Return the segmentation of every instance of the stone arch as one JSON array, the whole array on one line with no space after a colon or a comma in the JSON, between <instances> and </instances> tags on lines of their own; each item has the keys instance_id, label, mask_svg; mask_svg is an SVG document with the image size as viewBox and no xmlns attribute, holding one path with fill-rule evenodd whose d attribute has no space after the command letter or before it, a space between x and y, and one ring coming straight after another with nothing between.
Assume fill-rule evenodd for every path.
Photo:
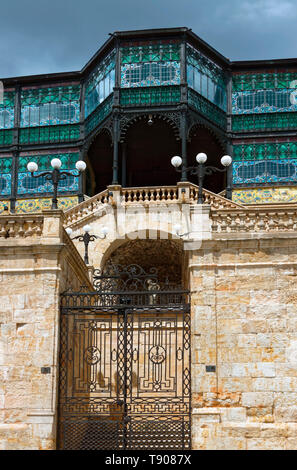
<instances>
[{"instance_id":1,"label":"stone arch","mask_svg":"<svg viewBox=\"0 0 297 470\"><path fill-rule=\"evenodd\" d=\"M110 264L117 264L125 266L136 264L148 272L152 268L157 268L158 278L161 283L169 282L170 284L181 285L185 285L187 277L186 273L188 260L186 254L183 249L183 244L181 240L175 239L171 238L165 239L142 239L130 240L128 239L117 241L111 245L102 258L101 269Z\"/></svg>"}]
</instances>

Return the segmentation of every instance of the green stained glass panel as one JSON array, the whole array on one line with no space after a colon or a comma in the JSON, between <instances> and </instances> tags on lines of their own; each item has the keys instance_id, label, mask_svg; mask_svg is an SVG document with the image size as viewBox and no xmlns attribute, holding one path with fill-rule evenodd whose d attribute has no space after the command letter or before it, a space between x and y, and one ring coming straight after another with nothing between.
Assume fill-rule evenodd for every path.
<instances>
[{"instance_id":1,"label":"green stained glass panel","mask_svg":"<svg viewBox=\"0 0 297 470\"><path fill-rule=\"evenodd\" d=\"M9 174L11 173L12 165L12 158L10 157L5 157L0 159L0 172L3 174Z\"/></svg>"},{"instance_id":2,"label":"green stained glass panel","mask_svg":"<svg viewBox=\"0 0 297 470\"><path fill-rule=\"evenodd\" d=\"M110 113L112 109L113 95L110 95L101 105L97 107L95 111L89 116L85 123L85 133L88 134L106 118Z\"/></svg>"},{"instance_id":3,"label":"green stained glass panel","mask_svg":"<svg viewBox=\"0 0 297 470\"><path fill-rule=\"evenodd\" d=\"M234 161L251 161L278 160L280 161L285 160L296 159L297 142L277 142L273 143L269 142L267 143L259 143L251 145L250 144L238 145L234 145L233 150L233 157Z\"/></svg>"},{"instance_id":4,"label":"green stained glass panel","mask_svg":"<svg viewBox=\"0 0 297 470\"><path fill-rule=\"evenodd\" d=\"M149 45L125 47L121 48L121 62L122 64L146 62L176 61L180 60L180 44L166 44L160 43L158 44L153 44Z\"/></svg>"},{"instance_id":5,"label":"green stained glass panel","mask_svg":"<svg viewBox=\"0 0 297 470\"><path fill-rule=\"evenodd\" d=\"M180 91L179 87L170 86L168 87L155 87L124 89L121 92L121 106L140 106L144 105L167 104L178 103L180 100Z\"/></svg>"},{"instance_id":6,"label":"green stained glass panel","mask_svg":"<svg viewBox=\"0 0 297 470\"><path fill-rule=\"evenodd\" d=\"M266 130L273 129L292 129L297 128L297 113L273 113L246 115L234 115L232 118L232 129L237 132L242 131Z\"/></svg>"},{"instance_id":7,"label":"green stained glass panel","mask_svg":"<svg viewBox=\"0 0 297 470\"><path fill-rule=\"evenodd\" d=\"M0 145L3 146L12 144L13 140L13 131L11 130L0 130Z\"/></svg>"},{"instance_id":8,"label":"green stained glass panel","mask_svg":"<svg viewBox=\"0 0 297 470\"><path fill-rule=\"evenodd\" d=\"M292 156L292 157L296 158L297 156L297 143L290 143L289 145L289 149L290 153Z\"/></svg>"},{"instance_id":9,"label":"green stained glass panel","mask_svg":"<svg viewBox=\"0 0 297 470\"><path fill-rule=\"evenodd\" d=\"M20 143L32 143L55 142L60 142L74 140L79 139L80 135L80 129L79 125L72 125L68 126L54 126L42 127L24 128L20 129Z\"/></svg>"},{"instance_id":10,"label":"green stained glass panel","mask_svg":"<svg viewBox=\"0 0 297 470\"><path fill-rule=\"evenodd\" d=\"M255 156L257 160L261 160L265 158L265 145L261 145L261 144L256 146L256 156Z\"/></svg>"},{"instance_id":11,"label":"green stained glass panel","mask_svg":"<svg viewBox=\"0 0 297 470\"><path fill-rule=\"evenodd\" d=\"M276 157L276 146L273 144L266 144L266 158L269 159L275 159Z\"/></svg>"},{"instance_id":12,"label":"green stained glass panel","mask_svg":"<svg viewBox=\"0 0 297 470\"><path fill-rule=\"evenodd\" d=\"M279 150L279 157L282 158L286 158L288 154L288 145L284 144L282 144L278 146Z\"/></svg>"}]
</instances>

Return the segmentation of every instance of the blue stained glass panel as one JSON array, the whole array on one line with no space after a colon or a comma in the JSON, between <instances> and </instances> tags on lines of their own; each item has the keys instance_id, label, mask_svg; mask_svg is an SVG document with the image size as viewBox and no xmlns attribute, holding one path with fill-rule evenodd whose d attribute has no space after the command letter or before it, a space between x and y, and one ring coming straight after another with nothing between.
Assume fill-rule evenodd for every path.
<instances>
[{"instance_id":1,"label":"blue stained glass panel","mask_svg":"<svg viewBox=\"0 0 297 470\"><path fill-rule=\"evenodd\" d=\"M249 161L241 162L233 161L233 184L243 185L267 183L292 183L297 182L297 159L283 159L281 160L269 160Z\"/></svg>"},{"instance_id":2,"label":"blue stained glass panel","mask_svg":"<svg viewBox=\"0 0 297 470\"><path fill-rule=\"evenodd\" d=\"M13 91L4 91L3 95L3 99L1 103L0 104L0 129L9 129L14 127L14 106L15 92Z\"/></svg>"},{"instance_id":3,"label":"blue stained glass panel","mask_svg":"<svg viewBox=\"0 0 297 470\"><path fill-rule=\"evenodd\" d=\"M9 195L10 195L11 191L11 174L0 174L0 195L4 196Z\"/></svg>"},{"instance_id":4,"label":"blue stained glass panel","mask_svg":"<svg viewBox=\"0 0 297 470\"><path fill-rule=\"evenodd\" d=\"M121 87L126 88L138 87L157 86L176 85L180 84L180 63L177 61L161 61L159 62L154 62L130 63L122 65L121 70Z\"/></svg>"},{"instance_id":5,"label":"blue stained glass panel","mask_svg":"<svg viewBox=\"0 0 297 470\"><path fill-rule=\"evenodd\" d=\"M279 89L261 90L241 91L232 93L232 113L235 114L268 113L275 112L284 112L297 111L296 89L292 88L288 89Z\"/></svg>"},{"instance_id":6,"label":"blue stained glass panel","mask_svg":"<svg viewBox=\"0 0 297 470\"><path fill-rule=\"evenodd\" d=\"M115 53L113 50L96 68L90 75L87 81L86 85L85 108L85 117L88 117L113 91L115 84Z\"/></svg>"},{"instance_id":7,"label":"blue stained glass panel","mask_svg":"<svg viewBox=\"0 0 297 470\"><path fill-rule=\"evenodd\" d=\"M39 170L34 174L39 175L45 171L52 170L50 163L53 158L59 158L62 163L62 169L72 174L68 176L65 176L65 179L60 180L58 187L58 193L65 192L77 192L79 187L79 179L71 175L77 175L77 171L75 168L75 164L79 159L79 153L75 152L74 153L54 154L45 154L26 156L20 156L18 162L18 186L17 188L18 194L38 194L52 192L53 188L51 181L47 180L45 176L36 178L32 177L31 173L27 171L27 165L29 161L33 161L38 164Z\"/></svg>"},{"instance_id":8,"label":"blue stained glass panel","mask_svg":"<svg viewBox=\"0 0 297 470\"><path fill-rule=\"evenodd\" d=\"M21 95L21 127L27 127L46 126L64 124L72 124L79 123L80 119L80 87L76 85L74 86L62 86L46 88L22 90Z\"/></svg>"},{"instance_id":9,"label":"blue stained glass panel","mask_svg":"<svg viewBox=\"0 0 297 470\"><path fill-rule=\"evenodd\" d=\"M48 193L53 191L53 187L52 183L43 176L36 178L32 177L29 172L23 173L18 173L18 194ZM73 176L66 176L66 178L60 181L58 187L58 192L63 192L78 191L78 179ZM77 174L77 170L70 170L69 172L73 174L73 175ZM36 175L40 174L42 172L36 172Z\"/></svg>"},{"instance_id":10,"label":"blue stained glass panel","mask_svg":"<svg viewBox=\"0 0 297 470\"><path fill-rule=\"evenodd\" d=\"M0 108L0 129L4 129L13 128L14 126L14 107L3 107L5 108Z\"/></svg>"},{"instance_id":11,"label":"blue stained glass panel","mask_svg":"<svg viewBox=\"0 0 297 470\"><path fill-rule=\"evenodd\" d=\"M226 112L227 107L227 100L226 77L222 69L217 65L191 46L187 45L187 82L190 88L191 88Z\"/></svg>"},{"instance_id":12,"label":"blue stained glass panel","mask_svg":"<svg viewBox=\"0 0 297 470\"><path fill-rule=\"evenodd\" d=\"M53 125L74 123L78 123L80 119L80 106L79 102L74 102L70 103L48 103L37 105L23 106L21 112L21 127L31 127L49 125Z\"/></svg>"}]
</instances>

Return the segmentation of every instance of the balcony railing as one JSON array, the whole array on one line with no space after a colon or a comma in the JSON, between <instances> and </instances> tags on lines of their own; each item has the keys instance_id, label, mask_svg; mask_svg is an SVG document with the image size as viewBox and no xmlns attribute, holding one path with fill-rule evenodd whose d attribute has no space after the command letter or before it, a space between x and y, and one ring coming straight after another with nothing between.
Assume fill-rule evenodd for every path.
<instances>
[{"instance_id":1,"label":"balcony railing","mask_svg":"<svg viewBox=\"0 0 297 470\"><path fill-rule=\"evenodd\" d=\"M114 189L110 187L104 191L71 208L65 212L65 226L73 226L90 217L105 209L108 204L114 205L147 204L164 204L181 203L196 204L198 200L198 186L191 183L186 183L183 185L175 186L122 188L118 186ZM244 207L240 205L228 200L221 196L204 189L203 192L204 202L211 205L212 209L224 209L228 208L239 209Z\"/></svg>"}]
</instances>

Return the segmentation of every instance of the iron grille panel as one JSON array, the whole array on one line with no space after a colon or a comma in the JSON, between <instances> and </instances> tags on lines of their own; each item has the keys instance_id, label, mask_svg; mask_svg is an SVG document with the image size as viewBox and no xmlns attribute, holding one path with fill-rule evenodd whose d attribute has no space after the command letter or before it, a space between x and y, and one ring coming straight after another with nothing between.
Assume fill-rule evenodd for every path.
<instances>
[{"instance_id":1,"label":"iron grille panel","mask_svg":"<svg viewBox=\"0 0 297 470\"><path fill-rule=\"evenodd\" d=\"M143 281L148 278L142 277L141 282L132 283L143 290L116 291L100 290L92 292L67 292L62 295L61 308L60 384L59 403L60 424L59 429L60 449L109 450L124 449L190 449L190 317L187 291L178 289L162 291L159 287L145 292Z\"/></svg>"}]
</instances>

